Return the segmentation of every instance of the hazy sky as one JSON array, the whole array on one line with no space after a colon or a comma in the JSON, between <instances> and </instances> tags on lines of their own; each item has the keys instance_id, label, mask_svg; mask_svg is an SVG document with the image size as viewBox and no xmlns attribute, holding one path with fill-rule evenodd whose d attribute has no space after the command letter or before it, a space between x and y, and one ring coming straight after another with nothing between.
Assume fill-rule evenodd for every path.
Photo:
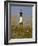
<instances>
[{"instance_id":1,"label":"hazy sky","mask_svg":"<svg viewBox=\"0 0 38 46\"><path fill-rule=\"evenodd\" d=\"M13 15L17 16L15 15L19 14L21 8L22 9L23 15L27 15L28 17L28 15L32 16L32 7L28 7L24 6L26 7L20 6L11 6L11 13L12 17Z\"/></svg>"}]
</instances>

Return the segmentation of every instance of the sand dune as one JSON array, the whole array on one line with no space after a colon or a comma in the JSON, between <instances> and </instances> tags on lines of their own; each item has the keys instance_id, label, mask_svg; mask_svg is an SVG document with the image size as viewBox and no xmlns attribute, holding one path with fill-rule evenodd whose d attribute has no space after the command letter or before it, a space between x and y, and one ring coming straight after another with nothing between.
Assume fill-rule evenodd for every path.
<instances>
[{"instance_id":1,"label":"sand dune","mask_svg":"<svg viewBox=\"0 0 38 46\"><path fill-rule=\"evenodd\" d=\"M32 16L23 16L23 23L26 24L31 24L32 22ZM11 25L14 24L18 24L19 20L20 17L18 16L19 17L15 16L11 16Z\"/></svg>"}]
</instances>

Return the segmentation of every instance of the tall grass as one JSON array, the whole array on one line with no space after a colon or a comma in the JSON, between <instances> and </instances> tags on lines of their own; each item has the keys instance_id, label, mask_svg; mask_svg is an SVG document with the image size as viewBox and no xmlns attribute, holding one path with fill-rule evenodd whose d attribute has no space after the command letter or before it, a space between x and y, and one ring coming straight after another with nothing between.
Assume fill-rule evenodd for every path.
<instances>
[{"instance_id":1,"label":"tall grass","mask_svg":"<svg viewBox=\"0 0 38 46\"><path fill-rule=\"evenodd\" d=\"M13 39L18 38L32 38L32 25L31 24L29 25L22 25L18 24L20 25L11 25L11 38L15 38Z\"/></svg>"}]
</instances>

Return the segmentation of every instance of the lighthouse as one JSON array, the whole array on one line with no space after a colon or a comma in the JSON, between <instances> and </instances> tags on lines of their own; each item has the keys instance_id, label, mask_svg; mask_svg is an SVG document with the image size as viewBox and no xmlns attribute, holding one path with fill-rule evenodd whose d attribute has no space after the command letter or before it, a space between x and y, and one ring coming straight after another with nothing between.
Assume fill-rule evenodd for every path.
<instances>
[{"instance_id":1,"label":"lighthouse","mask_svg":"<svg viewBox=\"0 0 38 46\"><path fill-rule=\"evenodd\" d=\"M19 20L19 24L23 24L23 18L22 13L23 15L22 10L21 8L20 10L20 15Z\"/></svg>"}]
</instances>

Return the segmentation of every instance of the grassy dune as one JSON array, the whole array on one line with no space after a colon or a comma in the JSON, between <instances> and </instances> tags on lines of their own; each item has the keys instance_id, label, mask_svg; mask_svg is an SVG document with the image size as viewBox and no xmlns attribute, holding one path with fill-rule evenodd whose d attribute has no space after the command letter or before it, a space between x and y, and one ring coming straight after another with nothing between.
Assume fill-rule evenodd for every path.
<instances>
[{"instance_id":1,"label":"grassy dune","mask_svg":"<svg viewBox=\"0 0 38 46\"><path fill-rule=\"evenodd\" d=\"M32 38L32 25L31 24L29 25L22 25L18 24L20 25L11 25L11 38Z\"/></svg>"},{"instance_id":2,"label":"grassy dune","mask_svg":"<svg viewBox=\"0 0 38 46\"><path fill-rule=\"evenodd\" d=\"M19 15L18 17L16 16L11 16L11 38L32 38L32 16L25 16L27 15L23 16L23 25L18 24L19 19ZM16 26L16 24L17 24L17 25ZM27 26L27 24L28 24L28 25Z\"/></svg>"}]
</instances>

